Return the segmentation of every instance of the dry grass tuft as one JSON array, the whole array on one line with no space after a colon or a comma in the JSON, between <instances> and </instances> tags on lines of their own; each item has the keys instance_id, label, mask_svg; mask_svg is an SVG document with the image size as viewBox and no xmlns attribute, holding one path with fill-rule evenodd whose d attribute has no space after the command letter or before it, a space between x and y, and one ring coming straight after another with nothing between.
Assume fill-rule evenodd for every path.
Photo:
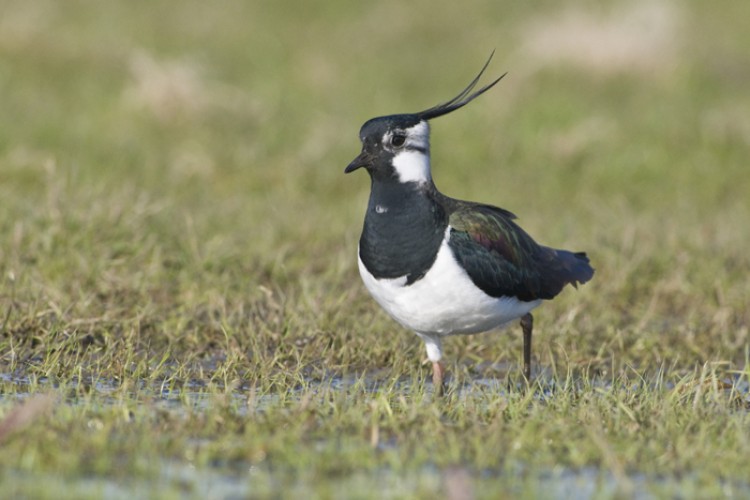
<instances>
[{"instance_id":1,"label":"dry grass tuft","mask_svg":"<svg viewBox=\"0 0 750 500\"><path fill-rule=\"evenodd\" d=\"M17 434L50 411L57 398L51 394L38 394L18 403L15 407L11 408L5 416L0 421L0 443L4 443L12 434Z\"/></svg>"},{"instance_id":2,"label":"dry grass tuft","mask_svg":"<svg viewBox=\"0 0 750 500\"><path fill-rule=\"evenodd\" d=\"M525 29L519 57L530 64L544 66L572 65L584 70L603 74L636 73L648 76L673 69L680 56L682 29L681 21L682 15L680 4L667 0L651 1L641 0L616 6L602 7L606 12L596 14L580 7L569 7L552 16L547 15L531 22Z\"/></svg>"}]
</instances>

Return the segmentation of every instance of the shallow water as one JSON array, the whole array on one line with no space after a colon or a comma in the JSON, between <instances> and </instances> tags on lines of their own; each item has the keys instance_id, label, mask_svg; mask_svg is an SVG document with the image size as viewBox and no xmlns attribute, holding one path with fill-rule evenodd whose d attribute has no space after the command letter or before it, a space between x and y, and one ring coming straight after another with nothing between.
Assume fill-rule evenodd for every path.
<instances>
[{"instance_id":1,"label":"shallow water","mask_svg":"<svg viewBox=\"0 0 750 500\"><path fill-rule=\"evenodd\" d=\"M205 468L165 460L155 478L135 481L119 481L106 478L86 477L71 480L49 475L29 474L5 471L0 476L18 491L34 491L34 485L44 484L46 491L65 491L68 498L105 498L110 499L153 498L178 494L182 498L219 499L239 499L253 497L278 496L308 498L319 484L313 477L288 477L281 471L270 471L250 465L244 470L234 472ZM637 500L664 498L689 498L707 490L689 477L675 477L650 478L641 473L618 477L609 472L590 467L577 470L560 467L534 474L526 473L523 465L518 464L517 480L509 493L516 497L558 499L631 498ZM425 467L407 474L387 469L358 473L327 480L325 498L352 498L354 491L357 497L396 498L410 497L416 492L458 492L457 498L488 497L492 492L494 473L476 474L461 468L442 470L432 467ZM729 498L750 496L750 483L724 482L718 480L710 495Z\"/></svg>"},{"instance_id":2,"label":"shallow water","mask_svg":"<svg viewBox=\"0 0 750 500\"><path fill-rule=\"evenodd\" d=\"M32 380L25 376L19 377L0 372L0 382L10 385L15 390L0 394L0 400L22 400L35 393L63 389L69 394L65 401L70 404L93 400L100 405L120 403L124 398L169 407L177 410L181 408L197 410L207 409L223 388L216 386L210 389L201 381L188 382L178 387L169 386L166 382L148 384L142 382L128 388L127 394L123 394L121 383L115 380L97 379L80 381L74 378L70 383L61 384L50 378L42 377ZM254 394L251 387L241 386L221 395L232 399L241 415L246 415L248 398L252 397L252 410L257 411L277 403L282 397L292 401L308 392L351 390L356 387L367 393L376 393L382 390L394 390L405 393L415 389L413 380L403 379L385 381L381 378L357 375L347 376L333 375L323 380L307 379L303 386L292 389L284 394ZM456 384L449 379L447 383L460 399L491 394L500 396L519 393L526 389L522 383L510 385L506 377L477 377ZM727 394L732 390L745 404L745 409L750 410L750 381L739 373L720 379ZM542 401L553 396L562 389L550 373L541 372L534 377L535 388L534 397ZM601 378L575 385L575 390L593 389L605 392L613 388L611 380ZM674 382L666 381L657 383L642 381L629 386L628 391L641 391L645 383L650 389L673 390L675 386Z\"/></svg>"}]
</instances>

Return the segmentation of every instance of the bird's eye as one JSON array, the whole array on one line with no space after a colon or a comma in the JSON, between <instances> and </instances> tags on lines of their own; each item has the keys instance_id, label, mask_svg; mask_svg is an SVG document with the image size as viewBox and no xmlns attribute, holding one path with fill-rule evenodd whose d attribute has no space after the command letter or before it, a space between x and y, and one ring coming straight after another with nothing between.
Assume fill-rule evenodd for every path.
<instances>
[{"instance_id":1,"label":"bird's eye","mask_svg":"<svg viewBox=\"0 0 750 500\"><path fill-rule=\"evenodd\" d=\"M400 134L395 134L391 137L390 141L390 145L393 147L399 148L405 144L406 138L404 135Z\"/></svg>"}]
</instances>

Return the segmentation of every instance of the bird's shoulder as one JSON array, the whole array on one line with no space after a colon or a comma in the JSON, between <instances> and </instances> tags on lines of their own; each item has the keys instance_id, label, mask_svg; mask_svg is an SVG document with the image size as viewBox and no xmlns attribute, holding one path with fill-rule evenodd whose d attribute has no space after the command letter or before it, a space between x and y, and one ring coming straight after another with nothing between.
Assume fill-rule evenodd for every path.
<instances>
[{"instance_id":1,"label":"bird's shoulder","mask_svg":"<svg viewBox=\"0 0 750 500\"><path fill-rule=\"evenodd\" d=\"M508 261L515 263L521 263L528 254L533 254L538 250L538 246L534 241L515 221L516 215L510 211L496 206L482 203L460 200L446 197L441 201L448 216L448 223L451 228L452 236L466 239L477 245L495 253Z\"/></svg>"},{"instance_id":2,"label":"bird's shoulder","mask_svg":"<svg viewBox=\"0 0 750 500\"><path fill-rule=\"evenodd\" d=\"M448 215L450 230L448 243L454 256L477 287L493 297L510 296L528 301L547 296L541 289L543 262L553 257L552 250L539 245L519 226L515 222L516 217L512 212L495 206L486 204L446 198L440 201Z\"/></svg>"}]
</instances>

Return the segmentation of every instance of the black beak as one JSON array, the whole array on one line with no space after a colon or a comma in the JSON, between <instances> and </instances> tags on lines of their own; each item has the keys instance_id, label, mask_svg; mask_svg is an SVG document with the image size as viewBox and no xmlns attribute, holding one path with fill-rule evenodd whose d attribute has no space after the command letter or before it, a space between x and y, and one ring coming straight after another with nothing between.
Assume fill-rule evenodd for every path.
<instances>
[{"instance_id":1,"label":"black beak","mask_svg":"<svg viewBox=\"0 0 750 500\"><path fill-rule=\"evenodd\" d=\"M362 167L367 167L372 165L372 158L364 151L363 151L345 168L344 173L349 173L354 171Z\"/></svg>"}]
</instances>

